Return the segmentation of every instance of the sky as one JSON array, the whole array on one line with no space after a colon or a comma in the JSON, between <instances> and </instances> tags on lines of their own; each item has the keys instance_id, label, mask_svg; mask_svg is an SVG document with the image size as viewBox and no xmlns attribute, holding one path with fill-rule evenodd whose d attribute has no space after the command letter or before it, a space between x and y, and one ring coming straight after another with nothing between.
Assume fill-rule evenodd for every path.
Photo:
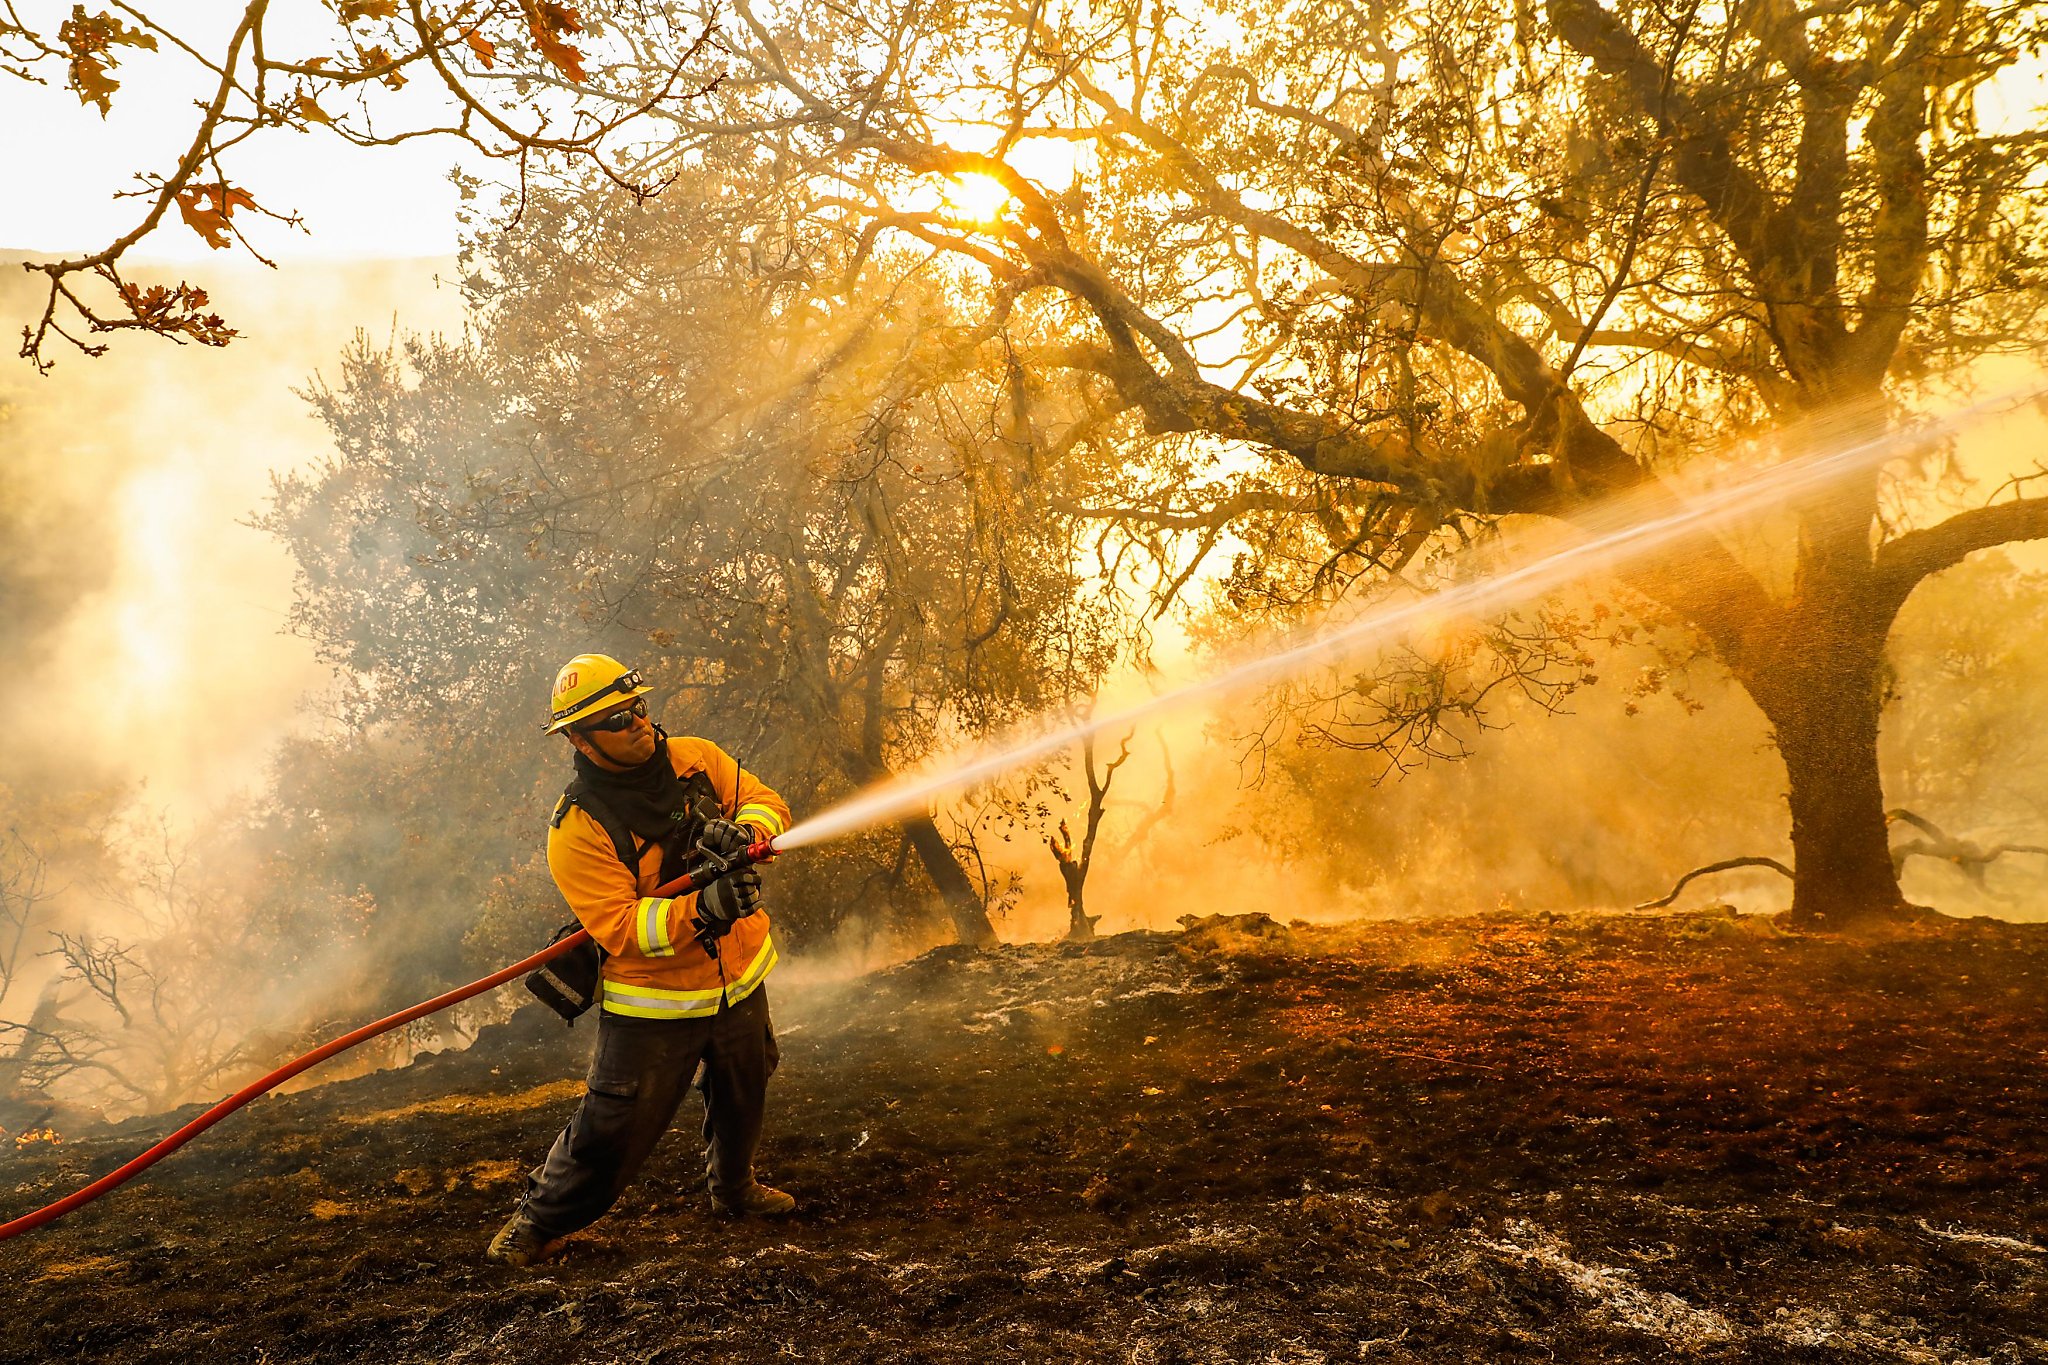
<instances>
[{"instance_id":1,"label":"sky","mask_svg":"<svg viewBox=\"0 0 2048 1365\"><path fill-rule=\"evenodd\" d=\"M198 111L192 105L212 78L183 53L122 48L113 75L120 83L107 118L60 86L62 67L49 68L49 87L0 76L0 147L14 192L0 196L0 248L63 251L102 246L136 222L142 201L114 199L116 192L135 188L137 172L168 168L190 142ZM267 209L302 213L310 233L259 222L249 230L258 248L277 258L419 257L452 254L457 246L456 193L447 176L454 165L480 159L454 137L434 137L388 148L356 149L323 129L303 134L268 131L235 150L226 166L232 183L249 186ZM314 0L275 0L269 23L271 52L330 52L339 33L334 13ZM242 6L184 0L173 7L179 32L201 51L221 48ZM379 116L429 125L445 116L444 104L424 82L414 80L403 91L377 91ZM157 259L195 260L224 258L176 220L147 242L146 254ZM16 0L24 20L54 29L71 7L69 0Z\"/></svg>"}]
</instances>

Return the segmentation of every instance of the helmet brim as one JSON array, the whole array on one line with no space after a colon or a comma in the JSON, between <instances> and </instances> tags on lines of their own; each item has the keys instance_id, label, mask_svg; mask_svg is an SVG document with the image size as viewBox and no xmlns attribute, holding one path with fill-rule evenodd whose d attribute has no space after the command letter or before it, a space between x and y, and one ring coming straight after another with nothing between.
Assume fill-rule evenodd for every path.
<instances>
[{"instance_id":1,"label":"helmet brim","mask_svg":"<svg viewBox=\"0 0 2048 1365\"><path fill-rule=\"evenodd\" d=\"M627 690L610 690L581 702L574 710L555 719L543 729L545 735L554 735L633 700L648 695L653 689L643 682Z\"/></svg>"}]
</instances>

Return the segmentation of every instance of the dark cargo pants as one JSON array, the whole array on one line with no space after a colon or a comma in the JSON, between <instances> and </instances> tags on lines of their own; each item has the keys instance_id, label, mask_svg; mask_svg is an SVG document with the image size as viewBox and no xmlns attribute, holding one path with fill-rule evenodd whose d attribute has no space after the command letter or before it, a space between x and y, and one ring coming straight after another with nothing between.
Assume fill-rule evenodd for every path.
<instances>
[{"instance_id":1,"label":"dark cargo pants","mask_svg":"<svg viewBox=\"0 0 2048 1365\"><path fill-rule=\"evenodd\" d=\"M764 987L709 1018L650 1020L604 1013L600 1017L596 1048L581 1105L540 1166L530 1171L520 1208L547 1237L562 1237L602 1217L638 1173L673 1120L701 1060L708 1185L713 1196L728 1204L737 1203L753 1183L752 1161L762 1127L766 1086L779 1058Z\"/></svg>"}]
</instances>

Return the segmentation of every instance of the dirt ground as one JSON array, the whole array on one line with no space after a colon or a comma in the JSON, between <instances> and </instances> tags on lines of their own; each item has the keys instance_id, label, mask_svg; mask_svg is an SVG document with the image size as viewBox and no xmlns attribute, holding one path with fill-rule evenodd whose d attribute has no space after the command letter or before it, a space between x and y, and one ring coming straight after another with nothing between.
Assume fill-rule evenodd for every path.
<instances>
[{"instance_id":1,"label":"dirt ground","mask_svg":"<svg viewBox=\"0 0 2048 1365\"><path fill-rule=\"evenodd\" d=\"M1250 917L1072 946L937 951L890 972L825 986L788 969L770 984L783 1045L761 1173L804 1201L784 1223L719 1222L704 1209L694 1132L675 1134L616 1211L537 1273L485 1262L481 1250L577 1097L592 1030L528 1011L466 1052L258 1103L109 1199L0 1248L0 1361L1132 1361L2048 1361L2048 927L1940 920L1877 942L1792 934L1775 920L1708 913L1655 918L1511 916L1309 930ZM24 1212L110 1168L176 1120L161 1116L0 1155L0 1214Z\"/></svg>"}]
</instances>

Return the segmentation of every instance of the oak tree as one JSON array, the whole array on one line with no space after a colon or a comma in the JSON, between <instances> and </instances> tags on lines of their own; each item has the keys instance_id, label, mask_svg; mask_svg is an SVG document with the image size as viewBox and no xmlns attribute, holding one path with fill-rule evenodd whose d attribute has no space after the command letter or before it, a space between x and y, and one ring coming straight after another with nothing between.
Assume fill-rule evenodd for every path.
<instances>
[{"instance_id":1,"label":"oak tree","mask_svg":"<svg viewBox=\"0 0 2048 1365\"><path fill-rule=\"evenodd\" d=\"M1367 505L1345 528L1366 559L1396 554L1463 518L1588 518L1619 494L1653 513L1683 506L1673 474L1702 447L1770 429L1816 429L1917 457L1871 463L1794 506L1790 572L1779 574L1702 531L1622 579L1647 610L1681 622L1743 686L1768 718L1787 772L1797 920L1832 923L1905 913L1889 855L1876 750L1889 626L1914 586L1981 548L2048 534L2048 502L2029 473L1956 508L1932 493L1910 420L1970 383L1973 363L2036 348L2043 302L2044 137L2029 120L1995 122L2001 76L2041 53L2047 6L1975 1L1668 7L1637 0L1392 7L1379 0L1069 7L1005 2L926 8L875 3L768 13L740 0L720 70L734 75L700 106L668 114L671 158L752 154L784 175L787 203L860 243L896 238L946 249L980 280L991 315L1032 297L1065 328L1019 360L1036 373L1084 376L1103 405L1160 441L1191 434L1283 454L1311 473L1357 483ZM947 211L965 186L999 186L978 222Z\"/></svg>"}]
</instances>

